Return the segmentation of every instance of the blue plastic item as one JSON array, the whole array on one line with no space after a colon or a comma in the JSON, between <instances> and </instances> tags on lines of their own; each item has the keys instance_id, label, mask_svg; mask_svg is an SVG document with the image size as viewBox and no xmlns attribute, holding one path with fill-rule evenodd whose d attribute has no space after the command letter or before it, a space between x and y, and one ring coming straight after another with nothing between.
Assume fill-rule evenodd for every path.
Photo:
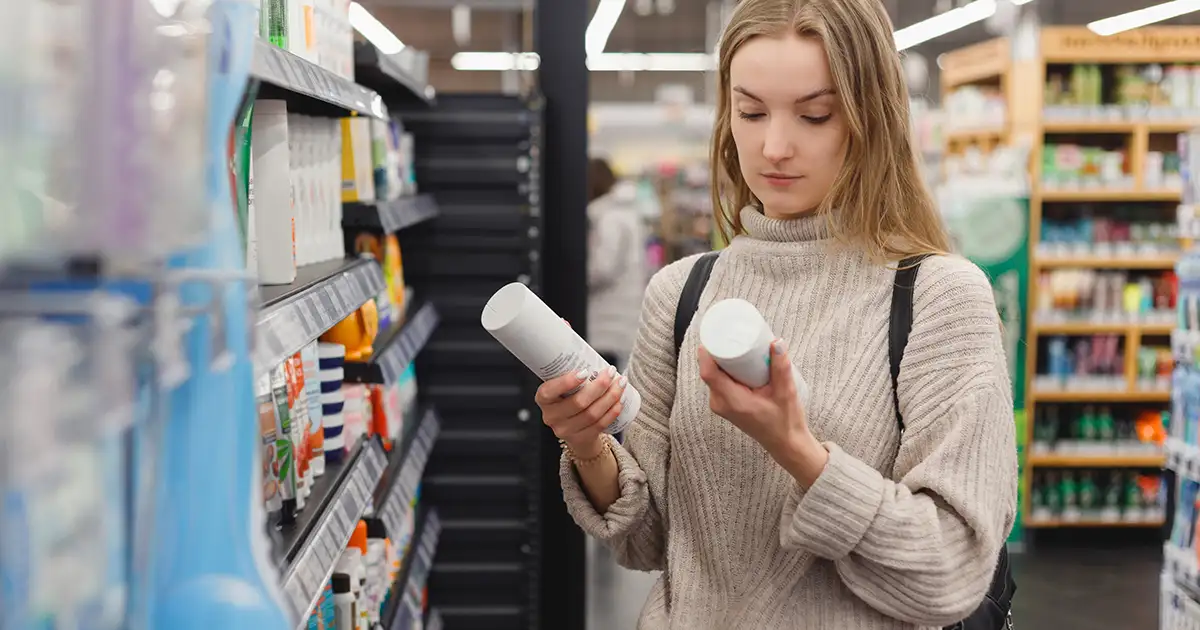
<instances>
[{"instance_id":1,"label":"blue plastic item","mask_svg":"<svg viewBox=\"0 0 1200 630\"><path fill-rule=\"evenodd\" d=\"M167 418L160 464L164 486L157 505L152 563L150 630L289 630L278 582L278 569L269 563L258 467L258 422L255 414L246 281L226 278L214 282L190 281L180 291L182 306L208 309L219 303L219 317L213 318L208 310L195 318L183 341L191 373L186 382L167 393ZM207 12L211 23L208 63L208 135L205 177L211 220L209 241L173 262L172 268L234 277L243 272L244 262L228 175L227 148L234 119L247 85L257 23L256 3L243 0L215 0Z\"/></svg>"}]
</instances>

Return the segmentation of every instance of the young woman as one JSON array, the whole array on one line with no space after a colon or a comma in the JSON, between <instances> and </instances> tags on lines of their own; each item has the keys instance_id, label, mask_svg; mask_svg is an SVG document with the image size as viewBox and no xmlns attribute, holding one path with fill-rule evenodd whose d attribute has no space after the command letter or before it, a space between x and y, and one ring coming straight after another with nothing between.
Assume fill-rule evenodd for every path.
<instances>
[{"instance_id":1,"label":"young woman","mask_svg":"<svg viewBox=\"0 0 1200 630\"><path fill-rule=\"evenodd\" d=\"M756 304L780 339L773 346L771 384L749 390L724 374L697 344L697 325L691 326L676 360L673 332L676 305L694 258L672 264L655 275L646 291L628 377L603 373L570 396L582 379L572 374L543 384L536 397L546 423L565 444L560 477L568 509L582 529L611 547L622 564L635 569L664 571L642 612L638 627L647 630L901 629L943 627L967 617L980 603L1014 518L1017 476L1011 389L991 287L980 269L946 253L948 240L920 176L911 144L908 101L890 22L879 0L741 0L722 39L712 161L717 217L735 237L717 261L693 322L716 300L737 296ZM893 403L888 342L890 303L898 260L933 253L918 267L913 322L896 389L906 431L900 432ZM620 445L601 432L621 410L617 400L626 385L641 392L641 411ZM793 362L812 390L799 401L789 373Z\"/></svg>"}]
</instances>

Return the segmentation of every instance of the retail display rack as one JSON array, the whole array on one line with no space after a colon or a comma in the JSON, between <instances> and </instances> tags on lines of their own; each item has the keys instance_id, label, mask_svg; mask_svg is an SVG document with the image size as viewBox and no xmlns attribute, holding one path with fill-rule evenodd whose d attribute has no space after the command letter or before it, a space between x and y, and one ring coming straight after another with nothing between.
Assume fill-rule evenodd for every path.
<instances>
[{"instance_id":1,"label":"retail display rack","mask_svg":"<svg viewBox=\"0 0 1200 630\"><path fill-rule=\"evenodd\" d=\"M999 38L944 55L941 81L948 121L957 121L946 133L947 153L988 152L1003 146L1022 147L1029 152L1028 279L1024 321L1028 348L1022 390L1025 394L1023 445L1022 506L1025 528L1159 526L1163 523L1162 449L1164 409L1171 398L1169 337L1175 325L1175 269L1180 247L1173 216L1184 189L1177 136L1200 123L1200 93L1192 87L1200 76L1200 49L1190 44L1200 37L1200 28L1148 27L1113 37L1102 37L1083 27L1043 27L1028 50L1013 51L1025 38Z\"/></svg>"},{"instance_id":2,"label":"retail display rack","mask_svg":"<svg viewBox=\"0 0 1200 630\"><path fill-rule=\"evenodd\" d=\"M441 212L437 218L401 233L406 282L437 306L442 321L416 363L426 401L438 408L444 428L432 454L421 501L438 511L441 538L436 559L428 569L430 606L439 612L428 623L452 630L525 630L538 628L543 500L541 493L542 473L539 466L541 426L531 400L539 382L481 328L478 320L487 300L499 286L518 280L540 293L542 240L541 173L542 114L538 101L495 95L440 95L435 109L408 113L404 124L415 136L417 176L424 191L433 193Z\"/></svg>"}]
</instances>

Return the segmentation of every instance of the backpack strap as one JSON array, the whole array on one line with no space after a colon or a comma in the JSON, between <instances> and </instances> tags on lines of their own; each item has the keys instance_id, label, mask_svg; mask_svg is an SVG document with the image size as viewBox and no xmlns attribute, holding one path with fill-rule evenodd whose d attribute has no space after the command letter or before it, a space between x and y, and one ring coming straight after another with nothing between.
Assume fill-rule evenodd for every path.
<instances>
[{"instance_id":1,"label":"backpack strap","mask_svg":"<svg viewBox=\"0 0 1200 630\"><path fill-rule=\"evenodd\" d=\"M720 252L714 251L703 254L697 259L691 270L680 295L675 315L674 332L675 352L678 357L687 330L698 309L701 296Z\"/></svg>"},{"instance_id":2,"label":"backpack strap","mask_svg":"<svg viewBox=\"0 0 1200 630\"><path fill-rule=\"evenodd\" d=\"M919 255L902 260L896 272L891 304L889 331L889 356L894 406L896 417L902 431L905 427L901 413L898 392L898 382L901 363L913 324L915 284L920 265L928 255Z\"/></svg>"}]
</instances>

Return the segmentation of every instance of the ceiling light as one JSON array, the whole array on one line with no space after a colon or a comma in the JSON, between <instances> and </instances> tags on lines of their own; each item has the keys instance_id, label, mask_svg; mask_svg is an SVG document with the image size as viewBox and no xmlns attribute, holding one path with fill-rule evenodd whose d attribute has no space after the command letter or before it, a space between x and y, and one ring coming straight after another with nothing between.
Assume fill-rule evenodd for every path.
<instances>
[{"instance_id":1,"label":"ceiling light","mask_svg":"<svg viewBox=\"0 0 1200 630\"><path fill-rule=\"evenodd\" d=\"M996 11L996 0L975 0L969 4L932 17L913 25L895 31L894 36L897 49L901 51L991 17Z\"/></svg>"},{"instance_id":2,"label":"ceiling light","mask_svg":"<svg viewBox=\"0 0 1200 630\"><path fill-rule=\"evenodd\" d=\"M1034 1L1035 0L1011 0L1012 4L1015 5L1019 6L1027 4Z\"/></svg>"},{"instance_id":3,"label":"ceiling light","mask_svg":"<svg viewBox=\"0 0 1200 630\"><path fill-rule=\"evenodd\" d=\"M589 57L602 53L613 30L624 8L626 0L601 0L585 32L585 50Z\"/></svg>"},{"instance_id":4,"label":"ceiling light","mask_svg":"<svg viewBox=\"0 0 1200 630\"><path fill-rule=\"evenodd\" d=\"M383 55L391 55L400 52L406 46L388 28L379 21L357 2L351 2L349 9L349 20L353 28L357 31L380 51Z\"/></svg>"},{"instance_id":5,"label":"ceiling light","mask_svg":"<svg viewBox=\"0 0 1200 630\"><path fill-rule=\"evenodd\" d=\"M541 57L536 53L475 52L458 52L451 59L451 65L455 70L466 71L507 71L516 70L533 71L538 69Z\"/></svg>"},{"instance_id":6,"label":"ceiling light","mask_svg":"<svg viewBox=\"0 0 1200 630\"><path fill-rule=\"evenodd\" d=\"M589 55L587 59L588 69L592 71L656 71L701 72L715 69L715 56L705 53L604 53L596 55Z\"/></svg>"},{"instance_id":7,"label":"ceiling light","mask_svg":"<svg viewBox=\"0 0 1200 630\"><path fill-rule=\"evenodd\" d=\"M1089 23L1087 27L1092 31L1102 36L1107 36L1180 16L1200 9L1200 0L1174 0Z\"/></svg>"}]
</instances>

